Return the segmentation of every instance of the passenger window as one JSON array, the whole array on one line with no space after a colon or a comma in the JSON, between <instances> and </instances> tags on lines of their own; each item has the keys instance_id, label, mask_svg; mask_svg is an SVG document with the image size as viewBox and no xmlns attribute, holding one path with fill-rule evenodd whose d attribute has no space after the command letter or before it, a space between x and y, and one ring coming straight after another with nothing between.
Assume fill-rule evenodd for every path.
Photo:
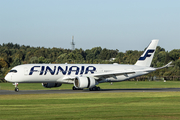
<instances>
[{"instance_id":1,"label":"passenger window","mask_svg":"<svg viewBox=\"0 0 180 120\"><path fill-rule=\"evenodd\" d=\"M10 70L10 74L11 72L16 73L17 73L17 70Z\"/></svg>"}]
</instances>

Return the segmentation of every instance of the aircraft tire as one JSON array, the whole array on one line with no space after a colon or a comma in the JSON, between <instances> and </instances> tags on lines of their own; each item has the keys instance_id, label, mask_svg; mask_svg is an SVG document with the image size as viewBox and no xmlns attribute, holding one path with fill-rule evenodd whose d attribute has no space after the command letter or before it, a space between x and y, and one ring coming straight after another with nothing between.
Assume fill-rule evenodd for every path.
<instances>
[{"instance_id":1,"label":"aircraft tire","mask_svg":"<svg viewBox=\"0 0 180 120\"><path fill-rule=\"evenodd\" d=\"M77 89L74 85L72 88L73 90L77 90Z\"/></svg>"},{"instance_id":2,"label":"aircraft tire","mask_svg":"<svg viewBox=\"0 0 180 120\"><path fill-rule=\"evenodd\" d=\"M73 85L72 90L83 90L83 88L77 88L74 86Z\"/></svg>"},{"instance_id":3,"label":"aircraft tire","mask_svg":"<svg viewBox=\"0 0 180 120\"><path fill-rule=\"evenodd\" d=\"M97 87L97 91L100 91L100 87Z\"/></svg>"},{"instance_id":4,"label":"aircraft tire","mask_svg":"<svg viewBox=\"0 0 180 120\"><path fill-rule=\"evenodd\" d=\"M15 91L18 92L19 92L19 88L15 88Z\"/></svg>"},{"instance_id":5,"label":"aircraft tire","mask_svg":"<svg viewBox=\"0 0 180 120\"><path fill-rule=\"evenodd\" d=\"M100 91L100 87L96 87L96 86L92 88L89 88L89 91Z\"/></svg>"}]
</instances>

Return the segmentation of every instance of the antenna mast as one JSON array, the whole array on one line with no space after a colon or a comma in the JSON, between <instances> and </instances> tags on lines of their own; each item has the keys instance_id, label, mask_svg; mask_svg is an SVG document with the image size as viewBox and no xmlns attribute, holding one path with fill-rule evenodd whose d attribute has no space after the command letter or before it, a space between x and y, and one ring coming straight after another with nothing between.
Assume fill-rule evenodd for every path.
<instances>
[{"instance_id":1,"label":"antenna mast","mask_svg":"<svg viewBox=\"0 0 180 120\"><path fill-rule=\"evenodd\" d=\"M72 36L72 40L71 44L72 46L72 50L76 49L75 48L74 37L75 36Z\"/></svg>"}]
</instances>

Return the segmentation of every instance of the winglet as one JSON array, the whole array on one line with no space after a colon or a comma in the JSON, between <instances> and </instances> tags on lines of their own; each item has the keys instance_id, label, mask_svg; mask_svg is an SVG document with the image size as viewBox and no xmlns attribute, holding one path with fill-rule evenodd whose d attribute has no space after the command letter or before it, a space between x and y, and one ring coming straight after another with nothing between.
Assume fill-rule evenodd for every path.
<instances>
[{"instance_id":1,"label":"winglet","mask_svg":"<svg viewBox=\"0 0 180 120\"><path fill-rule=\"evenodd\" d=\"M159 40L157 39L152 40L151 42L145 51L141 56L138 61L137 61L135 65L140 66L145 66L149 67L151 64L155 51Z\"/></svg>"}]
</instances>

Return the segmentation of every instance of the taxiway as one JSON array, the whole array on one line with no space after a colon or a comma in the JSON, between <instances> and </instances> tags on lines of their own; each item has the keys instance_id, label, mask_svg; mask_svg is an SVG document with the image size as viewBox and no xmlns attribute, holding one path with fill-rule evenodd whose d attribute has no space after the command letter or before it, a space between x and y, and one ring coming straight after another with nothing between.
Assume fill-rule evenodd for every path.
<instances>
[{"instance_id":1,"label":"taxiway","mask_svg":"<svg viewBox=\"0 0 180 120\"><path fill-rule=\"evenodd\" d=\"M13 91L15 90L0 90L0 95L7 95L22 94L68 94L83 93L105 93L110 92L108 93L115 92L162 92L179 91L180 93L180 88L138 88L140 89L136 88L137 89L132 88L134 89L102 89L99 91L89 91L88 89L80 90L69 90L71 89L67 90L21 90L18 92Z\"/></svg>"}]
</instances>

